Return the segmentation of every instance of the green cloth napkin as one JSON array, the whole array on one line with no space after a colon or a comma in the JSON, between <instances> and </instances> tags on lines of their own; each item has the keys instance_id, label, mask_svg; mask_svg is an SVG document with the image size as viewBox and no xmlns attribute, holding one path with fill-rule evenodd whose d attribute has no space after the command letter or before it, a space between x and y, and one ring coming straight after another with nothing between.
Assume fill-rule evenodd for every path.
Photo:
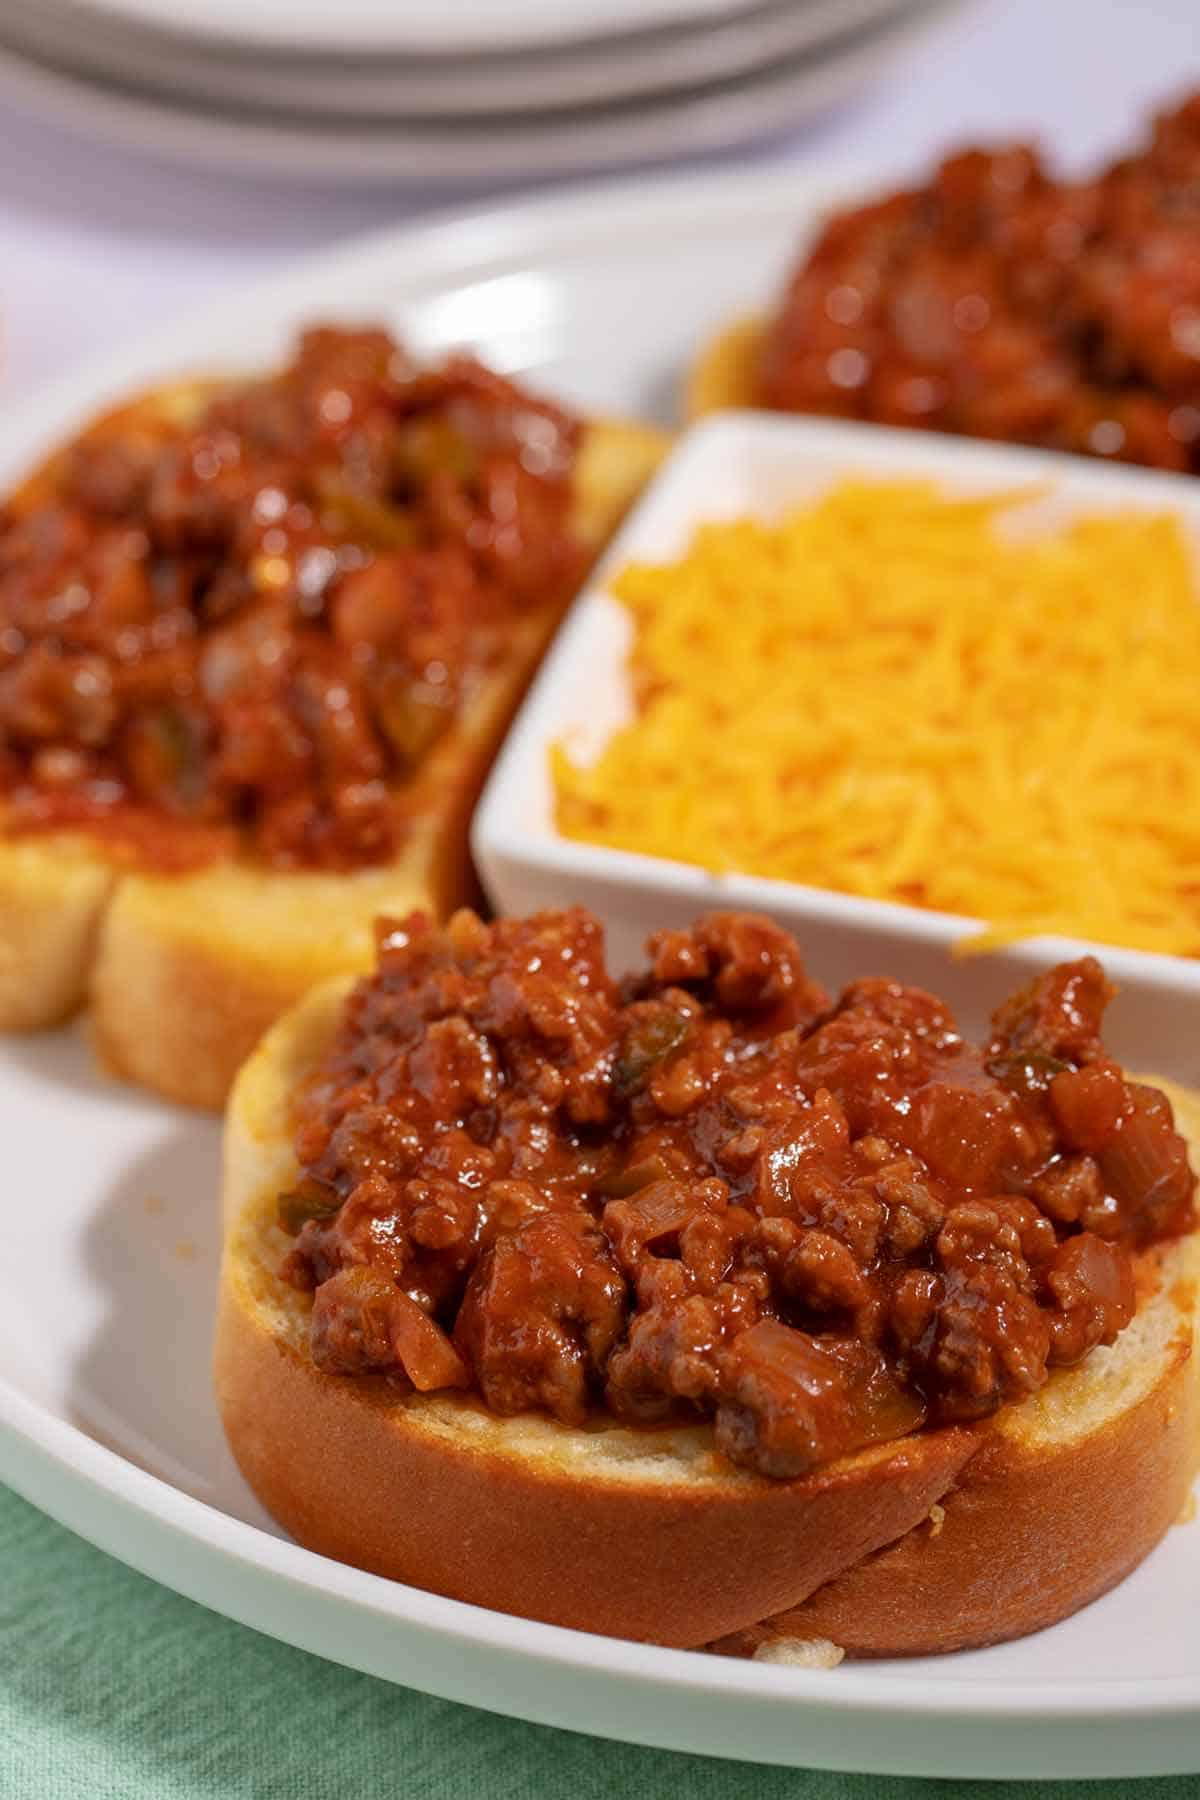
<instances>
[{"instance_id":1,"label":"green cloth napkin","mask_svg":"<svg viewBox=\"0 0 1200 1800\"><path fill-rule=\"evenodd\" d=\"M1130 1782L1036 1783L999 1787L985 1781L932 1782L768 1768L636 1748L529 1725L426 1697L321 1661L219 1617L119 1565L0 1488L0 1800L392 1800L605 1800L628 1795L647 1800L958 1800L1130 1794ZM1139 1800L1196 1800L1200 1780L1185 1777L1135 1784Z\"/></svg>"}]
</instances>

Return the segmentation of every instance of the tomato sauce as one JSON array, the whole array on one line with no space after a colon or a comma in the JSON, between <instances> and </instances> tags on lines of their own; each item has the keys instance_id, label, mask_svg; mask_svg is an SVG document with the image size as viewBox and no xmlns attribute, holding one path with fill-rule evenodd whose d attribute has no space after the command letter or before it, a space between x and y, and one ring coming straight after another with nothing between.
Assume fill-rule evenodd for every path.
<instances>
[{"instance_id":1,"label":"tomato sauce","mask_svg":"<svg viewBox=\"0 0 1200 1800\"><path fill-rule=\"evenodd\" d=\"M406 1389L470 1389L501 1415L540 1410L573 1425L600 1411L630 1423L709 1417L729 1458L769 1476L795 1477L859 1447L938 1422L979 1420L1115 1338L1135 1312L1134 1252L1192 1226L1195 1179L1165 1096L1126 1077L1105 1050L1100 1027L1112 989L1092 957L1048 971L999 1009L985 1043L968 1043L940 1000L882 978L854 983L834 1002L807 974L796 941L764 917L720 912L650 939L648 969L619 984L607 974L599 923L578 909L486 925L466 911L438 929L420 915L381 928L378 970L353 992L334 1043L296 1103L300 1182L280 1200L280 1223L296 1237L283 1272L314 1295L310 1343L316 1365L333 1374L381 1374Z\"/></svg>"},{"instance_id":2,"label":"tomato sauce","mask_svg":"<svg viewBox=\"0 0 1200 1800\"><path fill-rule=\"evenodd\" d=\"M129 407L84 435L0 512L0 788L7 830L85 829L127 860L166 869L202 864L240 844L275 867L348 868L390 860L409 830L405 787L504 655L507 633L530 612L553 618L575 589L583 560L571 527L572 475L580 430L569 416L462 355L423 370L383 331L317 329L304 334L290 363L274 377L218 388L178 419L164 406Z\"/></svg>"}]
</instances>

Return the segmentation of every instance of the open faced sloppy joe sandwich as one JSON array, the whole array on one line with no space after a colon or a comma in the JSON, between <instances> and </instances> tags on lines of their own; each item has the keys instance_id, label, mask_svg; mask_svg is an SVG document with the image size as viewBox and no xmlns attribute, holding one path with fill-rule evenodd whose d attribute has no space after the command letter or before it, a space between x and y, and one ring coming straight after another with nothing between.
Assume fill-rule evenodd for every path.
<instances>
[{"instance_id":1,"label":"open faced sloppy joe sandwich","mask_svg":"<svg viewBox=\"0 0 1200 1800\"><path fill-rule=\"evenodd\" d=\"M312 1548L449 1595L547 1620L668 1643L753 1649L780 1613L788 1631L865 1652L942 1649L1022 1634L1076 1609L1132 1569L1179 1512L1192 1474L1197 1402L1191 1358L1194 1178L1184 1135L1190 1102L1125 1074L1104 1047L1103 1014L1113 989L1092 957L1053 968L1001 1006L983 1043L969 1043L940 999L884 978L862 979L832 998L808 974L794 938L762 916L720 912L650 938L645 971L614 981L596 919L576 909L489 924L462 910L442 929L420 914L380 924L376 972L319 990L277 1026L237 1082L227 1132L226 1239L216 1377L227 1433L244 1472L275 1517Z\"/></svg>"},{"instance_id":2,"label":"open faced sloppy joe sandwich","mask_svg":"<svg viewBox=\"0 0 1200 1800\"><path fill-rule=\"evenodd\" d=\"M425 369L382 330L324 328L305 332L285 368L264 378L165 387L101 419L39 469L0 511L0 1027L52 1024L90 995L101 1050L118 1069L181 1098L215 1104L261 1029L314 979L369 958L370 920L383 904L450 906L469 896L465 817L501 730L583 570L657 454L657 436L634 427L590 426L462 354Z\"/></svg>"},{"instance_id":3,"label":"open faced sloppy joe sandwich","mask_svg":"<svg viewBox=\"0 0 1200 1800\"><path fill-rule=\"evenodd\" d=\"M804 251L768 319L739 322L708 347L692 371L689 400L693 413L730 405L752 405L1000 439L1188 473L1200 466L1200 98L1197 92L1155 120L1147 142L1092 177L1059 179L1029 145L966 149L948 157L924 184L836 212Z\"/></svg>"}]
</instances>

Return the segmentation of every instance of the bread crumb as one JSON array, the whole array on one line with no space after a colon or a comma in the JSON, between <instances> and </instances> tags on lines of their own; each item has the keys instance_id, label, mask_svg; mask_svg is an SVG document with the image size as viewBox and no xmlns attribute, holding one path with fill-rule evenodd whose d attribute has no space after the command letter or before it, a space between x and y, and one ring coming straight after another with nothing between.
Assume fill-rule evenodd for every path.
<instances>
[{"instance_id":1,"label":"bread crumb","mask_svg":"<svg viewBox=\"0 0 1200 1800\"><path fill-rule=\"evenodd\" d=\"M940 1503L935 1503L929 1508L930 1538L938 1536L943 1528L945 1518L945 1509Z\"/></svg>"},{"instance_id":2,"label":"bread crumb","mask_svg":"<svg viewBox=\"0 0 1200 1800\"><path fill-rule=\"evenodd\" d=\"M189 1239L182 1239L174 1247L174 1255L182 1261L190 1261L195 1260L199 1253L198 1248L194 1241Z\"/></svg>"},{"instance_id":3,"label":"bread crumb","mask_svg":"<svg viewBox=\"0 0 1200 1800\"><path fill-rule=\"evenodd\" d=\"M155 1215L163 1213L165 1209L165 1203L159 1195L148 1195L144 1201L144 1209L149 1214Z\"/></svg>"},{"instance_id":4,"label":"bread crumb","mask_svg":"<svg viewBox=\"0 0 1200 1800\"><path fill-rule=\"evenodd\" d=\"M1193 1521L1197 1514L1197 1500L1196 1495L1192 1490L1188 1495L1176 1522L1182 1526Z\"/></svg>"},{"instance_id":5,"label":"bread crumb","mask_svg":"<svg viewBox=\"0 0 1200 1800\"><path fill-rule=\"evenodd\" d=\"M753 1653L753 1660L761 1662L801 1669L832 1669L842 1662L845 1656L844 1649L827 1639L802 1640L791 1638L779 1638L761 1643Z\"/></svg>"}]
</instances>

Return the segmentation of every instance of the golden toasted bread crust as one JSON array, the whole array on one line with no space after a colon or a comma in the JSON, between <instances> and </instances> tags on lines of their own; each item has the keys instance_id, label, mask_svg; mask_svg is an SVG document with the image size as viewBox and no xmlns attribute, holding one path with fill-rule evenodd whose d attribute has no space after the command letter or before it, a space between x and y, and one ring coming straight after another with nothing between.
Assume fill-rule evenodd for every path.
<instances>
[{"instance_id":1,"label":"golden toasted bread crust","mask_svg":"<svg viewBox=\"0 0 1200 1800\"><path fill-rule=\"evenodd\" d=\"M84 999L100 924L115 881L115 872L98 859L88 843L67 836L0 845L0 1030L31 1031L60 1023L77 1009Z\"/></svg>"},{"instance_id":2,"label":"golden toasted bread crust","mask_svg":"<svg viewBox=\"0 0 1200 1800\"><path fill-rule=\"evenodd\" d=\"M496 749L556 623L543 617L514 632L506 665L492 677L427 766L414 801L415 826L400 858L391 866L338 877L284 873L243 861L176 877L135 874L116 866L85 836L0 840L0 1030L35 1030L56 1024L87 1002L98 1053L112 1071L186 1104L218 1108L237 1069L270 1022L312 985L336 970L364 967L371 954L370 924L376 913L422 907L441 914L476 897L466 844L470 814ZM588 427L576 470L576 526L593 551L602 545L665 451L666 436L651 427L602 420ZM156 414L178 414L198 404L206 388L169 389L109 416L95 430L152 431ZM22 504L34 503L53 477L53 458L22 489Z\"/></svg>"},{"instance_id":3,"label":"golden toasted bread crust","mask_svg":"<svg viewBox=\"0 0 1200 1800\"><path fill-rule=\"evenodd\" d=\"M226 1431L242 1472L272 1515L305 1546L342 1561L464 1601L575 1628L688 1647L703 1643L812 1590L844 1566L912 1527L944 1491L972 1448L966 1433L934 1434L886 1457L863 1458L803 1482L782 1483L695 1474L681 1456L674 1476L645 1471L641 1480L606 1481L603 1463L564 1470L539 1442L512 1456L491 1441L477 1444L478 1410L469 1403L398 1401L379 1380L324 1376L297 1350L271 1334L230 1281L223 1287L217 1342L217 1389ZM657 1434L648 1456L665 1450Z\"/></svg>"},{"instance_id":4,"label":"golden toasted bread crust","mask_svg":"<svg viewBox=\"0 0 1200 1800\"><path fill-rule=\"evenodd\" d=\"M539 1418L500 1419L462 1397L397 1395L383 1378L332 1377L314 1368L306 1349L308 1299L277 1279L287 1240L273 1225L275 1194L293 1178L288 1097L326 1044L347 985L339 980L313 994L272 1029L237 1081L226 1126L225 1241L214 1378L225 1428L239 1465L264 1504L304 1545L341 1560L467 1601L583 1629L683 1646L713 1643L744 1655L763 1640L753 1623L783 1613L774 1635L821 1637L866 1653L949 1648L1019 1635L1071 1612L1121 1577L1164 1532L1185 1496L1196 1437L1196 1389L1190 1353L1193 1245L1146 1265L1149 1294L1127 1345L1051 1382L1044 1396L980 1429L930 1431L853 1457L800 1481L776 1482L722 1465L707 1427L637 1432L614 1425L576 1431Z\"/></svg>"},{"instance_id":5,"label":"golden toasted bread crust","mask_svg":"<svg viewBox=\"0 0 1200 1800\"><path fill-rule=\"evenodd\" d=\"M759 404L758 364L764 333L763 322L754 316L732 322L704 344L687 372L684 389L684 412L689 423L716 411L753 407Z\"/></svg>"}]
</instances>

